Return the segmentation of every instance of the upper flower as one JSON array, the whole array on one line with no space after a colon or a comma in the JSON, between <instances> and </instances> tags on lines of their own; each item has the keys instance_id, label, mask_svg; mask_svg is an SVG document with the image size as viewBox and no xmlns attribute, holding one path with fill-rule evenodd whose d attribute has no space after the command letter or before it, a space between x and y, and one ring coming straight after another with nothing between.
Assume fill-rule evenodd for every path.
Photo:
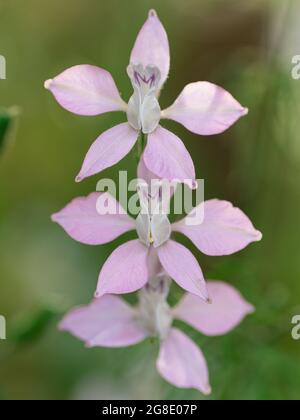
<instances>
[{"instance_id":1,"label":"upper flower","mask_svg":"<svg viewBox=\"0 0 300 420\"><path fill-rule=\"evenodd\" d=\"M97 173L117 163L130 151L136 142L140 131L147 135L147 143L144 155L145 164L157 177L185 182L190 179L189 186L194 187L195 171L192 160L182 141L178 137L159 125L160 119L172 119L182 124L193 133L204 135L218 134L226 130L248 111L222 88L208 82L197 82L187 85L170 107L162 112L158 100L160 91L168 76L170 65L170 54L167 34L155 11L151 10L147 20L140 31L130 56L130 63L127 70L134 91L127 105L121 98L112 76L107 71L92 65L78 65L68 69L56 77L45 82L45 87L51 91L61 106L75 114L84 115L96 115L113 111L122 111L126 113L128 122L116 126L103 133L93 144L87 154L80 172L76 179L78 181Z\"/></svg>"}]
</instances>

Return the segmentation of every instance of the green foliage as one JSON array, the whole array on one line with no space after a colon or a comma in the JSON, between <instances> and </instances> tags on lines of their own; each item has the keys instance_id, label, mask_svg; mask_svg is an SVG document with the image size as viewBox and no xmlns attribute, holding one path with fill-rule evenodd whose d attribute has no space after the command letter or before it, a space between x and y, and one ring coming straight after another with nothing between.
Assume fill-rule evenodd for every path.
<instances>
[{"instance_id":1,"label":"green foliage","mask_svg":"<svg viewBox=\"0 0 300 420\"><path fill-rule=\"evenodd\" d=\"M25 317L11 326L10 343L18 344L31 344L35 341L39 339L46 333L48 329L54 322L58 320L59 314L60 316L62 312L53 307L45 306L37 310L30 314L25 315Z\"/></svg>"},{"instance_id":2,"label":"green foliage","mask_svg":"<svg viewBox=\"0 0 300 420\"><path fill-rule=\"evenodd\" d=\"M0 109L0 157L5 151L8 146L10 140L14 139L13 138L11 131L16 115L17 117L18 111L15 107L11 109Z\"/></svg>"},{"instance_id":3,"label":"green foliage","mask_svg":"<svg viewBox=\"0 0 300 420\"><path fill-rule=\"evenodd\" d=\"M10 127L12 118L8 111L0 111L0 153L2 153L4 149L7 140L7 136L8 130Z\"/></svg>"}]
</instances>

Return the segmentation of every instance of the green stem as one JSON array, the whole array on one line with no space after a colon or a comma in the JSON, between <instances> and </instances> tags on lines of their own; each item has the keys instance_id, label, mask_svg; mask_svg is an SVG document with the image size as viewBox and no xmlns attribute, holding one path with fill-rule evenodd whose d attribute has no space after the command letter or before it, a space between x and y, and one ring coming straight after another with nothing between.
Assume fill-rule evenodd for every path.
<instances>
[{"instance_id":1,"label":"green stem","mask_svg":"<svg viewBox=\"0 0 300 420\"><path fill-rule=\"evenodd\" d=\"M146 141L146 136L145 134L141 132L137 141L137 150L136 154L137 162L139 163L140 160L144 150Z\"/></svg>"}]
</instances>

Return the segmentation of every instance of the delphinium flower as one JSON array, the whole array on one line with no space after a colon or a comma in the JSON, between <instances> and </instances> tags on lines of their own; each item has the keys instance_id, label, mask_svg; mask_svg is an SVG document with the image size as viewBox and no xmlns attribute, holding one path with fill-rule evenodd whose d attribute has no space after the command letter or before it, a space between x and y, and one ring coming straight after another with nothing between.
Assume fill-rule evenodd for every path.
<instances>
[{"instance_id":1,"label":"delphinium flower","mask_svg":"<svg viewBox=\"0 0 300 420\"><path fill-rule=\"evenodd\" d=\"M114 250L101 269L96 293L97 297L107 294L120 294L134 292L144 287L148 280L163 268L168 275L185 290L198 296L207 301L210 299L202 271L197 260L188 248L171 238L172 232L179 232L188 237L202 253L212 256L230 255L241 250L252 242L259 241L263 235L255 229L247 216L239 209L235 207L229 202L215 199L202 202L180 221L171 225L167 214L160 209L162 198L158 194L150 197L151 205L159 210L152 213L149 209L147 199L143 195L143 191L139 191L140 195L141 211L136 220L129 216L124 209L108 192L102 193L93 193L87 196L75 199L63 209L52 216L52 220L62 226L65 231L75 240L84 244L97 245L108 243L128 231L136 230L138 238L125 243ZM191 225L190 221L197 212L204 215L201 222ZM105 213L100 207L105 204Z\"/></svg>"},{"instance_id":2,"label":"delphinium flower","mask_svg":"<svg viewBox=\"0 0 300 420\"><path fill-rule=\"evenodd\" d=\"M178 319L185 322L207 336L218 336L226 334L233 329L243 320L245 316L253 312L253 308L240 294L237 290L225 283L218 281L208 281L207 285L209 293L214 297L211 305L205 303L197 296L187 293L175 307L171 308L167 302L170 280L165 274L161 274L151 279L139 293L139 302L136 307L132 307L119 297L114 295L107 295L95 300L88 305L73 309L66 315L60 324L60 329L71 333L76 337L85 342L87 347L124 347L136 344L148 337L158 337L160 345L156 366L159 373L167 381L179 388L194 388L208 396L211 391L207 363L201 350L186 334L176 328L172 327L173 320Z\"/></svg>"},{"instance_id":3,"label":"delphinium flower","mask_svg":"<svg viewBox=\"0 0 300 420\"><path fill-rule=\"evenodd\" d=\"M135 344L149 337L158 337L161 344L156 368L166 380L178 387L195 388L206 394L210 393L208 369L203 353L187 335L172 326L173 320L182 320L208 336L222 335L234 329L253 309L234 288L219 281L206 282L198 262L190 250L172 238L173 232L178 232L190 239L202 253L213 256L230 255L261 239L261 234L242 211L226 201L210 200L201 203L179 222L171 224L161 194L160 184L165 180L173 183L184 183L193 188L197 187L194 164L181 139L160 125L160 119L169 119L179 122L194 134L207 135L222 133L248 112L232 96L222 88L208 82L198 82L187 85L172 105L165 110L161 110L158 100L162 88L169 74L170 54L167 34L155 11L151 11L135 42L127 71L134 91L127 104L121 97L110 73L93 65L78 65L66 70L55 78L45 82L45 87L51 91L60 105L69 111L79 115L96 116L107 112L124 111L128 121L113 127L99 136L88 152L76 180L80 181L117 163L139 142L139 173L145 181L137 185L141 210L136 220L129 216L118 201L108 193L92 193L86 197L77 198L52 217L75 241L91 245L105 244L130 231L136 231L138 239L130 240L114 250L101 269L94 300L91 304L70 311L60 324L60 329L69 331L89 346L120 347ZM167 302L169 287L172 279L187 292L179 303L172 309ZM133 308L116 295L129 293L139 291L139 304ZM159 179L154 189L145 193L144 188L155 178ZM204 218L197 223L188 223L199 214ZM175 190L171 189L168 201Z\"/></svg>"},{"instance_id":4,"label":"delphinium flower","mask_svg":"<svg viewBox=\"0 0 300 420\"><path fill-rule=\"evenodd\" d=\"M94 116L113 111L124 111L127 116L127 122L117 125L100 135L89 150L76 180L80 181L117 163L130 152L141 133L147 137L147 141L144 153L145 165L158 177L170 180L177 179L182 182L188 182L191 187L195 187L195 169L189 153L179 138L159 124L161 119L169 119L179 122L192 132L201 135L211 135L224 132L242 116L247 113L247 109L243 107L225 89L208 82L198 82L187 84L173 104L165 110L161 110L158 100L160 92L169 74L170 54L167 34L155 11L151 10L148 18L139 33L130 56L130 62L127 71L133 87L133 94L127 104L122 100L111 74L105 70L92 65L79 65L69 68L56 77L45 82L45 87L51 91L60 105L69 111L79 115Z\"/></svg>"}]
</instances>

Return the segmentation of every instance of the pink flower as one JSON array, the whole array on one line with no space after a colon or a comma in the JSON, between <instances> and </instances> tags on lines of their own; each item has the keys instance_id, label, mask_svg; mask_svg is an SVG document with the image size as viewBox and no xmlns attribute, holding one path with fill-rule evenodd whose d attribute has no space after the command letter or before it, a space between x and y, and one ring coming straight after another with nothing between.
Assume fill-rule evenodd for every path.
<instances>
[{"instance_id":1,"label":"pink flower","mask_svg":"<svg viewBox=\"0 0 300 420\"><path fill-rule=\"evenodd\" d=\"M112 295L107 295L95 300L91 304L71 310L64 318L60 324L60 329L69 332L86 343L87 347L123 347L139 343L149 336L158 336L160 340L160 349L156 366L161 376L170 383L181 388L194 388L206 395L210 394L211 390L207 365L203 353L189 337L176 328L171 327L174 318L182 320L207 336L217 336L226 334L233 329L243 320L245 316L253 312L253 307L245 301L238 291L223 282L211 281L207 282L209 292L214 299L211 305L206 304L196 296L191 294L185 294L183 298L174 308L170 308L165 299L168 292L168 278L161 276L153 279L139 294L139 303L137 307L132 307L119 297Z\"/></svg>"},{"instance_id":2,"label":"pink flower","mask_svg":"<svg viewBox=\"0 0 300 420\"><path fill-rule=\"evenodd\" d=\"M231 95L222 88L208 82L197 82L188 84L170 107L162 111L158 101L160 91L168 76L170 64L170 55L167 35L155 11L151 10L148 18L138 35L130 57L130 62L127 71L133 87L133 94L127 104L122 100L112 77L107 71L92 65L78 65L68 69L53 79L45 81L45 87L51 91L60 105L69 111L81 115L98 115L113 111L122 111L126 113L128 122L115 126L98 137L88 152L80 172L76 179L78 182L117 163L130 152L137 140L140 131L147 135L147 143L144 155L145 165L158 177L170 180L177 179L181 181L195 179L195 169L191 158L182 141L174 134L159 125L160 119L171 119L180 123L192 132L201 135L210 135L222 133L248 112ZM192 180L190 186L194 186Z\"/></svg>"},{"instance_id":3,"label":"pink flower","mask_svg":"<svg viewBox=\"0 0 300 420\"><path fill-rule=\"evenodd\" d=\"M179 232L188 237L200 251L207 255L215 256L228 255L240 251L252 242L261 240L262 234L255 229L246 215L240 210L227 201L211 200L202 203L181 221L171 225L167 215L160 211L153 213L148 212L146 198L140 197L142 210L136 220L130 217L116 200L107 193L93 193L86 197L75 199L62 210L52 216L52 220L60 224L73 239L85 244L94 245L104 244L113 240L124 233L136 229L139 239L132 240L120 246L112 253L103 266L99 276L96 298L106 294L119 294L130 293L140 289L147 283L148 279L164 271L179 285L188 292L197 295L208 302L209 296L202 271L195 257L185 246L171 239L171 232ZM192 225L188 222L198 209L203 210L204 218L201 223ZM99 203L105 203L105 208L110 210L110 214L99 214Z\"/></svg>"}]
</instances>

